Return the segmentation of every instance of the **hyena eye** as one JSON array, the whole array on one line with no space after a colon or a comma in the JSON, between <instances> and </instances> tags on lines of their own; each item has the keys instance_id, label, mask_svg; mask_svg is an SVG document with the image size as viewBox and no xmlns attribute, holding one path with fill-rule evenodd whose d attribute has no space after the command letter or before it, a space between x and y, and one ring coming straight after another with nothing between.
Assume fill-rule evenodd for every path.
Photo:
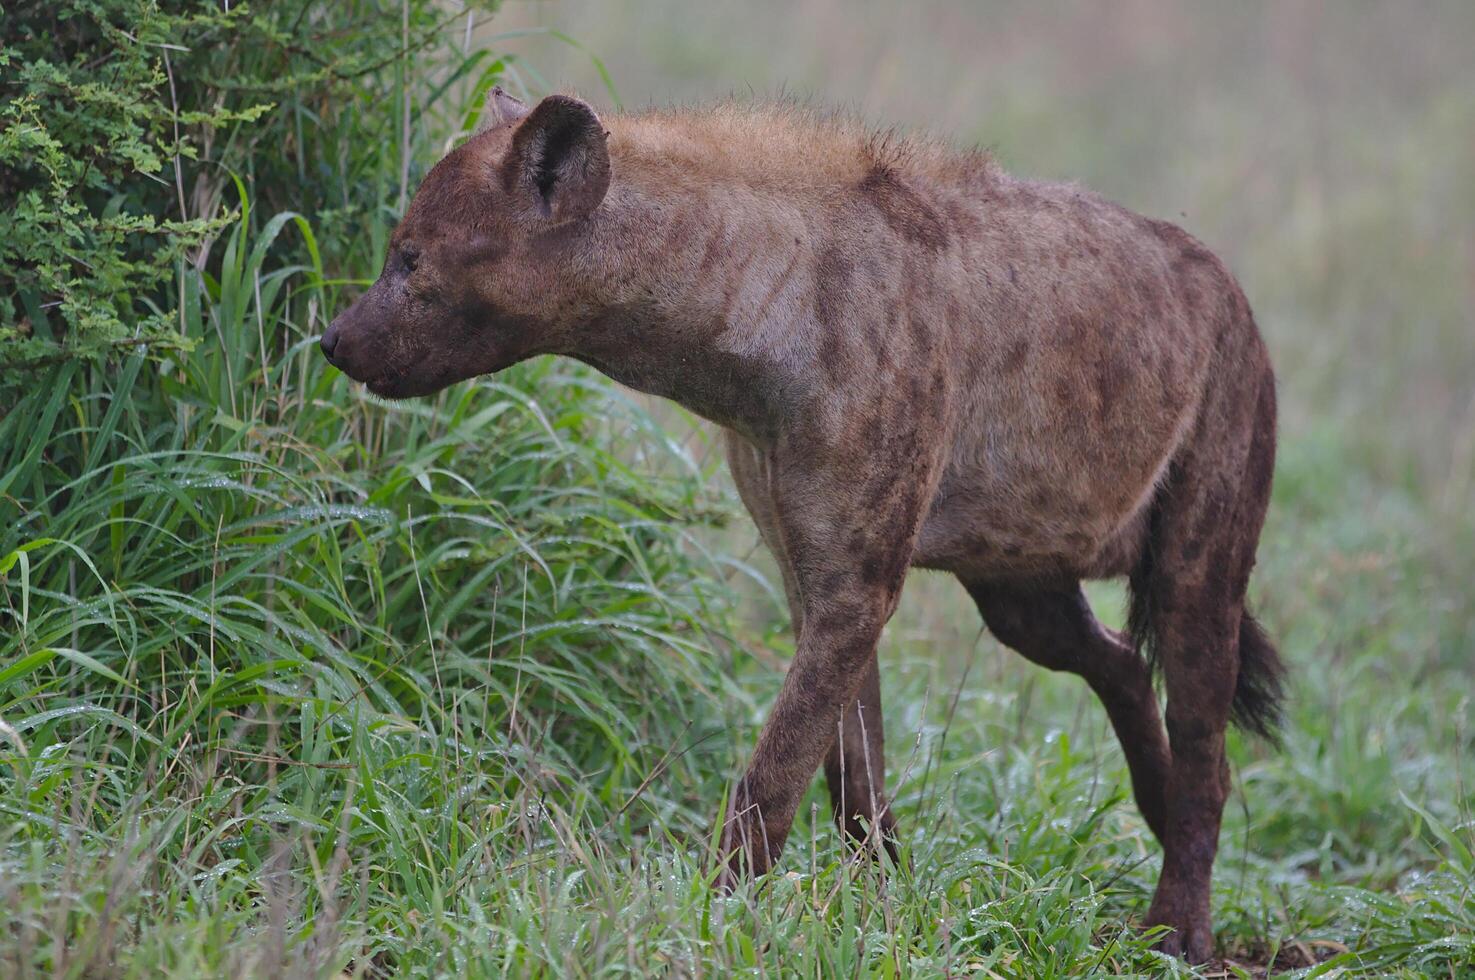
<instances>
[{"instance_id":1,"label":"hyena eye","mask_svg":"<svg viewBox=\"0 0 1475 980\"><path fill-rule=\"evenodd\" d=\"M415 249L407 248L401 252L401 260L403 269L407 274L412 273L416 270L420 256L419 251Z\"/></svg>"}]
</instances>

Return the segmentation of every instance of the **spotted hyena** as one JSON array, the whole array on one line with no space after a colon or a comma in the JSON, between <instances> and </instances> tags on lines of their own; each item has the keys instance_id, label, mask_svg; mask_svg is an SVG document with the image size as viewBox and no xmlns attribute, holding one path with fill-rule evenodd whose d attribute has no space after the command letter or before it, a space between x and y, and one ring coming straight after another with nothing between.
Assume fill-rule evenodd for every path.
<instances>
[{"instance_id":1,"label":"spotted hyena","mask_svg":"<svg viewBox=\"0 0 1475 980\"><path fill-rule=\"evenodd\" d=\"M1218 257L1175 225L1134 214L1076 186L1018 180L983 154L924 139L877 136L850 121L787 105L727 105L598 117L584 101L555 94L530 108L497 90L488 101L490 124L431 170L393 236L381 278L329 326L321 347L333 364L387 398L422 395L544 352L571 356L634 388L671 398L722 427L737 488L781 567L798 637L797 652L721 830L722 881L767 870L780 852L806 784L823 765L839 825L858 840L894 848L894 822L886 800L876 644L912 566L956 574L996 638L1040 665L1081 675L1101 699L1125 751L1137 803L1166 856L1146 922L1172 927L1164 947L1199 961L1211 954L1210 878L1229 781L1224 739L1230 720L1271 735L1280 693L1278 654L1245 608L1246 588L1269 496L1275 447L1275 383L1266 350L1243 293ZM1081 580L1129 577L1133 609L1127 634L1102 627L1083 598ZM1165 725L1150 676L1160 666L1166 691Z\"/></svg>"}]
</instances>

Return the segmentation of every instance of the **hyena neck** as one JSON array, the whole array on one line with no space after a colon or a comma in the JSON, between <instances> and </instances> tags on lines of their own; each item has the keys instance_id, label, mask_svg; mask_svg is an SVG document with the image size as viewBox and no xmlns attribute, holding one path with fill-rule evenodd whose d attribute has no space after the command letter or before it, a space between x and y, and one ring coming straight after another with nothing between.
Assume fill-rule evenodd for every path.
<instances>
[{"instance_id":1,"label":"hyena neck","mask_svg":"<svg viewBox=\"0 0 1475 980\"><path fill-rule=\"evenodd\" d=\"M597 278L603 282L601 312L578 336L568 353L630 388L672 399L701 417L741 433L760 446L771 443L800 394L781 345L770 342L774 334L803 314L802 306L785 294L800 265L804 234L775 224L769 217L726 197L671 189L648 195L628 188L607 201L594 254L602 257Z\"/></svg>"}]
</instances>

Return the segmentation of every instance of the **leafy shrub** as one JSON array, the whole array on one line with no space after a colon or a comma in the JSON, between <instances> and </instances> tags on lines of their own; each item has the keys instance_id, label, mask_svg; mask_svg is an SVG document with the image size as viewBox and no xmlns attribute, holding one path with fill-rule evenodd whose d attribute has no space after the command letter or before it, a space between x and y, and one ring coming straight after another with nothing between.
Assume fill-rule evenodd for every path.
<instances>
[{"instance_id":1,"label":"leafy shrub","mask_svg":"<svg viewBox=\"0 0 1475 980\"><path fill-rule=\"evenodd\" d=\"M447 135L437 113L451 83L479 68L488 81L503 65L464 55L447 71L440 55L450 23L496 6L482 1L463 13L429 1L362 0L341 4L204 4L147 0L60 0L7 10L0 24L0 201L0 372L35 366L142 346L160 355L196 342L177 313L184 265L207 269L211 242L228 224L237 202L230 177L238 175L268 213L284 209L339 218L334 230L383 223L403 198L424 159L427 126ZM341 241L358 243L343 259L361 266L380 240L344 234ZM407 85L408 77L432 79L436 84Z\"/></svg>"}]
</instances>

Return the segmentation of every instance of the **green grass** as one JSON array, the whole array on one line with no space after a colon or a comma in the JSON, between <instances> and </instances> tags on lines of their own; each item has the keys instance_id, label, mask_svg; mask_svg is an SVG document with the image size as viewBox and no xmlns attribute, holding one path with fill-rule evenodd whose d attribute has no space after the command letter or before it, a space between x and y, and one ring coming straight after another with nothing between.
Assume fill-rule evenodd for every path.
<instances>
[{"instance_id":1,"label":"green grass","mask_svg":"<svg viewBox=\"0 0 1475 980\"><path fill-rule=\"evenodd\" d=\"M1102 711L1079 681L1039 672L986 637L964 593L948 579L917 573L881 648L890 772L908 866L884 877L840 844L816 784L776 873L726 899L708 887L710 831L725 790L745 762L792 646L771 577L703 434L566 362L540 360L418 403L387 405L365 398L315 352L323 320L376 265L388 213L343 258L312 245L355 238L343 215L252 214L247 207L202 272L180 269L183 328L197 347L167 364L139 359L47 369L0 422L0 976L959 976L1195 975L1138 934L1161 856L1130 800L1125 768ZM1475 974L1475 829L1470 702L1475 690L1475 522L1469 510L1470 464L1450 415L1431 412L1432 438L1406 412L1471 364L1467 295L1411 258L1391 259L1390 298L1430 340L1408 345L1352 308L1377 290L1343 270L1298 293L1298 273L1330 236L1359 234L1381 263L1393 210L1384 199L1346 198L1304 236L1247 246L1247 278L1283 367L1286 435L1252 595L1293 671L1284 750L1233 738L1235 793L1226 816L1214 896L1222 975L1465 976ZM401 166L368 151L337 171L392 189ZM1403 140L1410 182L1456 129ZM450 124L417 127L416 160L433 158ZM1102 618L1120 621L1120 587L1092 588ZM1038 136L1044 146L1065 145L1064 129Z\"/></svg>"},{"instance_id":2,"label":"green grass","mask_svg":"<svg viewBox=\"0 0 1475 980\"><path fill-rule=\"evenodd\" d=\"M661 454L675 478L642 481L608 448L641 411L596 387L611 415L589 416L589 377L543 361L509 379L540 394L537 404L494 382L454 391L438 409L368 405L317 366L282 365L316 380L286 424L199 423L196 443L161 448L119 413L115 453L51 524L40 544L6 558L5 597L18 626L1 656L7 741L0 899L8 915L3 972L74 975L595 974L953 975L975 971L1022 977L1173 971L1135 931L1158 870L1158 851L1127 796L1125 769L1101 712L1078 683L1034 670L983 638L952 583L919 577L883 648L892 781L911 866L884 880L838 844L817 786L776 875L729 900L707 888L706 836L726 781L743 761L778 673L733 651L728 578L747 566L713 559L698 537L668 533L672 515L707 508L701 467L650 430L622 455ZM1285 752L1235 740L1236 779L1214 894L1221 950L1233 962L1297 965L1337 954L1318 971L1451 975L1475 965L1475 866L1468 777L1470 600L1434 567L1399 554L1427 530L1412 502L1357 478L1333 446L1287 453L1256 590L1295 673ZM740 629L744 645L784 649L759 600ZM1326 505L1328 473L1358 517ZM1120 597L1104 588L1095 597L1108 616Z\"/></svg>"}]
</instances>

